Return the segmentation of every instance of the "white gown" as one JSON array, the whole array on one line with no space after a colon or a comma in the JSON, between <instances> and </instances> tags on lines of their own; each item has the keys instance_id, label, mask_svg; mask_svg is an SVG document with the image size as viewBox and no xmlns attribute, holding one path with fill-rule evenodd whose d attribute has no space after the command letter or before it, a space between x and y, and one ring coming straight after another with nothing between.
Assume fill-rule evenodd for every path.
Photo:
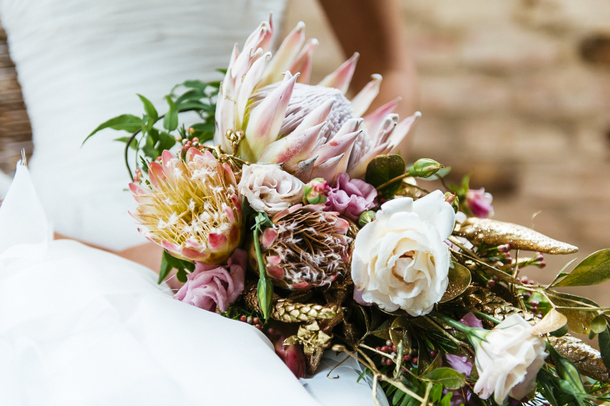
<instances>
[{"instance_id":1,"label":"white gown","mask_svg":"<svg viewBox=\"0 0 610 406\"><path fill-rule=\"evenodd\" d=\"M1 21L7 30L34 131L35 155L32 160L32 184L27 168L21 166L0 210L0 404L13 406L148 405L372 405L370 387L363 381L356 383L358 364L343 366L333 372L339 379L326 379L327 370L300 383L274 353L269 341L255 328L173 300L167 288L156 284L156 274L142 266L70 240L51 240L52 230L118 251L142 242L126 212L132 203L130 194L123 192L127 180L121 160L121 145L101 135L80 149L80 142L97 124L114 115L142 110L134 93L140 92L157 103L173 84L191 78L212 79L204 73L226 65L232 43L243 39L272 9L279 17L283 1L218 1L213 5L197 0L90 0L0 0ZM331 355L324 361L327 368L337 363Z\"/></svg>"}]
</instances>

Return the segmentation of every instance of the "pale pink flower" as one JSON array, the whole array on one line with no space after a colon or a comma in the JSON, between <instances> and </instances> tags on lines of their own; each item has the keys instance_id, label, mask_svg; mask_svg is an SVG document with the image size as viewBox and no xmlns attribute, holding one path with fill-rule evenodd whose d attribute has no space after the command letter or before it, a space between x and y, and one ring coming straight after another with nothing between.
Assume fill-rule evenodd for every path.
<instances>
[{"instance_id":1,"label":"pale pink flower","mask_svg":"<svg viewBox=\"0 0 610 406\"><path fill-rule=\"evenodd\" d=\"M241 52L235 47L219 92L215 120L216 127L214 141L229 153L233 149L226 137L228 132L243 132L245 136L239 147L238 155L250 162L283 164L282 168L305 182L317 177L322 177L332 184L338 174L348 172L354 179L363 177L369 162L379 154L405 153L406 135L421 113L416 114L400 122L393 112L398 100L394 100L361 119L379 91L382 76L373 74L372 79L351 101L345 97L355 69L358 53L353 56L315 86L309 84L312 54L318 43L315 39L305 42L304 24L300 23L285 39L273 57L269 51L274 29L271 21L262 23L248 38Z\"/></svg>"},{"instance_id":2,"label":"pale pink flower","mask_svg":"<svg viewBox=\"0 0 610 406\"><path fill-rule=\"evenodd\" d=\"M490 193L486 193L484 188L476 190L469 189L466 195L466 204L473 216L481 218L487 218L493 216L494 212L493 208L491 204L493 199L492 195Z\"/></svg>"},{"instance_id":3,"label":"pale pink flower","mask_svg":"<svg viewBox=\"0 0 610 406\"><path fill-rule=\"evenodd\" d=\"M477 340L473 342L476 352L475 360L479 377L473 390L483 399L488 399L493 393L495 401L499 404L503 404L509 395L519 401L536 387L536 375L542 366L547 355L545 351L545 341L538 335L534 333L533 327L517 314L509 316L492 330L485 335L482 340Z\"/></svg>"},{"instance_id":4,"label":"pale pink flower","mask_svg":"<svg viewBox=\"0 0 610 406\"><path fill-rule=\"evenodd\" d=\"M242 222L241 198L237 192L237 185L233 171L228 164L219 162L209 151L203 153L193 147L187 151L185 160L179 159L167 150L162 153L162 163L150 162L149 167L150 186L146 187L133 182L129 186L138 204L137 210L132 215L141 226L138 230L149 240L160 245L174 256L182 259L212 264L222 263L230 256L241 241Z\"/></svg>"},{"instance_id":5,"label":"pale pink flower","mask_svg":"<svg viewBox=\"0 0 610 406\"><path fill-rule=\"evenodd\" d=\"M243 292L247 255L245 251L241 249L236 249L232 256L227 260L227 265L223 266L208 265L201 263L196 263L195 271L187 275L187 281L174 296L174 298L205 310L225 312L228 308L239 296Z\"/></svg>"},{"instance_id":6,"label":"pale pink flower","mask_svg":"<svg viewBox=\"0 0 610 406\"><path fill-rule=\"evenodd\" d=\"M375 201L377 194L376 188L361 179L351 179L347 173L338 175L334 188L333 186L327 196L326 209L336 211L348 218L354 221L358 219L361 213L372 208L376 205Z\"/></svg>"},{"instance_id":7,"label":"pale pink flower","mask_svg":"<svg viewBox=\"0 0 610 406\"><path fill-rule=\"evenodd\" d=\"M264 212L270 215L274 215L301 201L303 197L304 189L304 183L292 175L282 170L279 165L273 164L259 165L261 164L253 164L242 166L242 177L238 185L238 189L241 194L246 197L251 207L258 212Z\"/></svg>"}]
</instances>

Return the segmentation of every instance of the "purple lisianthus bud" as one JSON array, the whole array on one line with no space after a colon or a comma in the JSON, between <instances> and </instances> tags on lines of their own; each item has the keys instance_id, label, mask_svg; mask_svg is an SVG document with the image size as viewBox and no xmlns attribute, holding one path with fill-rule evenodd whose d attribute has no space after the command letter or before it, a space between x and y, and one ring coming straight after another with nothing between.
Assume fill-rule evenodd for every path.
<instances>
[{"instance_id":1,"label":"purple lisianthus bud","mask_svg":"<svg viewBox=\"0 0 610 406\"><path fill-rule=\"evenodd\" d=\"M334 187L332 187L328 193L328 199L326 203L326 210L336 211L355 222L361 213L376 206L375 200L377 196L377 190L371 185L360 179L350 179L349 174L343 173L338 176Z\"/></svg>"},{"instance_id":2,"label":"purple lisianthus bud","mask_svg":"<svg viewBox=\"0 0 610 406\"><path fill-rule=\"evenodd\" d=\"M327 200L327 193L331 190L327 183L323 178L316 178L305 184L304 191L303 204L324 204Z\"/></svg>"},{"instance_id":3,"label":"purple lisianthus bud","mask_svg":"<svg viewBox=\"0 0 610 406\"><path fill-rule=\"evenodd\" d=\"M466 197L466 204L473 216L481 218L487 218L493 216L494 212L493 208L491 204L493 199L492 195L490 193L486 193L484 188L476 190L468 190Z\"/></svg>"},{"instance_id":4,"label":"purple lisianthus bud","mask_svg":"<svg viewBox=\"0 0 610 406\"><path fill-rule=\"evenodd\" d=\"M243 292L247 255L245 251L238 248L228 260L226 266L212 265L208 265L201 263L196 263L195 271L187 276L187 281L174 296L174 298L205 310L225 312L228 308L238 297Z\"/></svg>"},{"instance_id":5,"label":"purple lisianthus bud","mask_svg":"<svg viewBox=\"0 0 610 406\"><path fill-rule=\"evenodd\" d=\"M471 311L464 316L460 319L460 322L465 325L469 327L483 328L483 326L482 321L475 316Z\"/></svg>"}]
</instances>

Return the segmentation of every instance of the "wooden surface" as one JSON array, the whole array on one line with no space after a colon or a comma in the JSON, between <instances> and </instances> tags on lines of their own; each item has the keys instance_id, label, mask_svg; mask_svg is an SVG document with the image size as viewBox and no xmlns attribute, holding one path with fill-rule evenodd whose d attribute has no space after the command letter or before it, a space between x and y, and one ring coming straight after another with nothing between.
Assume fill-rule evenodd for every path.
<instances>
[{"instance_id":1,"label":"wooden surface","mask_svg":"<svg viewBox=\"0 0 610 406\"><path fill-rule=\"evenodd\" d=\"M26 155L30 155L32 151L31 130L30 124L23 99L14 64L11 59L9 54L6 35L0 24L0 170L8 174L13 174L16 162L20 159L20 153L21 149L25 149Z\"/></svg>"}]
</instances>

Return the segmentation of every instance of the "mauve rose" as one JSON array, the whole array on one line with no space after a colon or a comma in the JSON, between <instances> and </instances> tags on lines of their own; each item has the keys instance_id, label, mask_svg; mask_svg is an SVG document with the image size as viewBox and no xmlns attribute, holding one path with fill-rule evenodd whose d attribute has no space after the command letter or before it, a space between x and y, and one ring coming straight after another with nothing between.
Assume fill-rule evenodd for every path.
<instances>
[{"instance_id":1,"label":"mauve rose","mask_svg":"<svg viewBox=\"0 0 610 406\"><path fill-rule=\"evenodd\" d=\"M327 195L326 210L336 211L355 222L361 213L375 206L375 199L377 196L377 191L373 186L359 179L351 179L347 173L343 173L338 176L334 187L331 188Z\"/></svg>"},{"instance_id":2,"label":"mauve rose","mask_svg":"<svg viewBox=\"0 0 610 406\"><path fill-rule=\"evenodd\" d=\"M197 307L210 311L219 311L224 312L228 309L229 305L235 301L242 292L244 288L244 282L247 259L247 255L245 251L238 248L228 260L226 266L208 265L201 263L196 263L195 271L187 275L187 281L174 296L174 298Z\"/></svg>"},{"instance_id":3,"label":"mauve rose","mask_svg":"<svg viewBox=\"0 0 610 406\"><path fill-rule=\"evenodd\" d=\"M486 193L484 188L477 190L468 190L466 197L466 204L473 216L481 218L487 218L493 216L494 212L492 205L493 198L490 193Z\"/></svg>"}]
</instances>

